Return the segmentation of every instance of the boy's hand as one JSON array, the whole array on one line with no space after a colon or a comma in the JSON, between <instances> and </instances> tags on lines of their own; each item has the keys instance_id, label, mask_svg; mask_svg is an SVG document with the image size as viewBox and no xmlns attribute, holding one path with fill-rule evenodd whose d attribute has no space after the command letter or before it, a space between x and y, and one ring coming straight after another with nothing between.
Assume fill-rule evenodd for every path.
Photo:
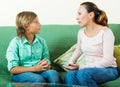
<instances>
[{"instance_id":1,"label":"boy's hand","mask_svg":"<svg viewBox=\"0 0 120 87\"><path fill-rule=\"evenodd\" d=\"M41 60L38 64L43 66L44 65L48 64L48 61L46 60Z\"/></svg>"},{"instance_id":2,"label":"boy's hand","mask_svg":"<svg viewBox=\"0 0 120 87\"><path fill-rule=\"evenodd\" d=\"M47 70L51 68L51 67L47 60L42 60L37 64L40 65L42 68L42 70Z\"/></svg>"}]
</instances>

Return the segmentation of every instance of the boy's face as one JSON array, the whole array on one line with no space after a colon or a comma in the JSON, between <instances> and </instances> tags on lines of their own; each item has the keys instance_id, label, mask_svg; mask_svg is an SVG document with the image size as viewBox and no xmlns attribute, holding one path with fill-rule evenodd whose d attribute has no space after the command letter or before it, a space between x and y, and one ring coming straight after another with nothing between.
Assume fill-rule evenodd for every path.
<instances>
[{"instance_id":1,"label":"boy's face","mask_svg":"<svg viewBox=\"0 0 120 87\"><path fill-rule=\"evenodd\" d=\"M37 17L27 26L26 31L33 34L38 34L40 31L40 25L41 27L38 17Z\"/></svg>"}]
</instances>

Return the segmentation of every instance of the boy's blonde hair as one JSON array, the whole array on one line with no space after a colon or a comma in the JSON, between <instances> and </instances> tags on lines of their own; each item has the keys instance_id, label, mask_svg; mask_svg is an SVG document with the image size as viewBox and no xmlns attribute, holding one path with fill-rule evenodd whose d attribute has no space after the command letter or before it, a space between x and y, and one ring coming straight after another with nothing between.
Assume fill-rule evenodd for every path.
<instances>
[{"instance_id":1,"label":"boy's blonde hair","mask_svg":"<svg viewBox=\"0 0 120 87\"><path fill-rule=\"evenodd\" d=\"M25 29L37 16L34 12L28 11L25 11L18 13L16 17L16 22L17 32L17 36L22 37L20 36L24 35L25 31Z\"/></svg>"}]
</instances>

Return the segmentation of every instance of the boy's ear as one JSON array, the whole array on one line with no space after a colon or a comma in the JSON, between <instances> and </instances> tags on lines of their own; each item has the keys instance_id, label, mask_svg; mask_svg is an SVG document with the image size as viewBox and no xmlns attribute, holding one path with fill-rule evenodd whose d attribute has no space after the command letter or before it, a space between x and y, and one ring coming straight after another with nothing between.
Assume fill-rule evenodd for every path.
<instances>
[{"instance_id":1,"label":"boy's ear","mask_svg":"<svg viewBox=\"0 0 120 87\"><path fill-rule=\"evenodd\" d=\"M26 30L29 30L28 26L29 27L27 24L26 26L24 26L25 31Z\"/></svg>"}]
</instances>

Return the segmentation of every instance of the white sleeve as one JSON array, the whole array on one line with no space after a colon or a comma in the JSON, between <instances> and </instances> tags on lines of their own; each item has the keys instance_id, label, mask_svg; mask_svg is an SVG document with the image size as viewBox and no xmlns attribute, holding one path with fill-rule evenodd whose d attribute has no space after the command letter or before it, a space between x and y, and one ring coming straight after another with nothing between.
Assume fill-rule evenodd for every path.
<instances>
[{"instance_id":1,"label":"white sleeve","mask_svg":"<svg viewBox=\"0 0 120 87\"><path fill-rule=\"evenodd\" d=\"M94 63L83 66L78 67L80 68L91 67L102 67L100 68L106 67L110 67L112 63L113 64L115 62L114 55L113 57L114 45L114 36L111 30L110 29L106 31L105 32L103 35L103 59L100 61L98 61Z\"/></svg>"},{"instance_id":2,"label":"white sleeve","mask_svg":"<svg viewBox=\"0 0 120 87\"><path fill-rule=\"evenodd\" d=\"M68 63L71 64L75 63L75 62L77 59L77 57L78 59L81 54L81 38L80 33L81 29L78 33L77 40L76 48L71 57Z\"/></svg>"}]
</instances>

